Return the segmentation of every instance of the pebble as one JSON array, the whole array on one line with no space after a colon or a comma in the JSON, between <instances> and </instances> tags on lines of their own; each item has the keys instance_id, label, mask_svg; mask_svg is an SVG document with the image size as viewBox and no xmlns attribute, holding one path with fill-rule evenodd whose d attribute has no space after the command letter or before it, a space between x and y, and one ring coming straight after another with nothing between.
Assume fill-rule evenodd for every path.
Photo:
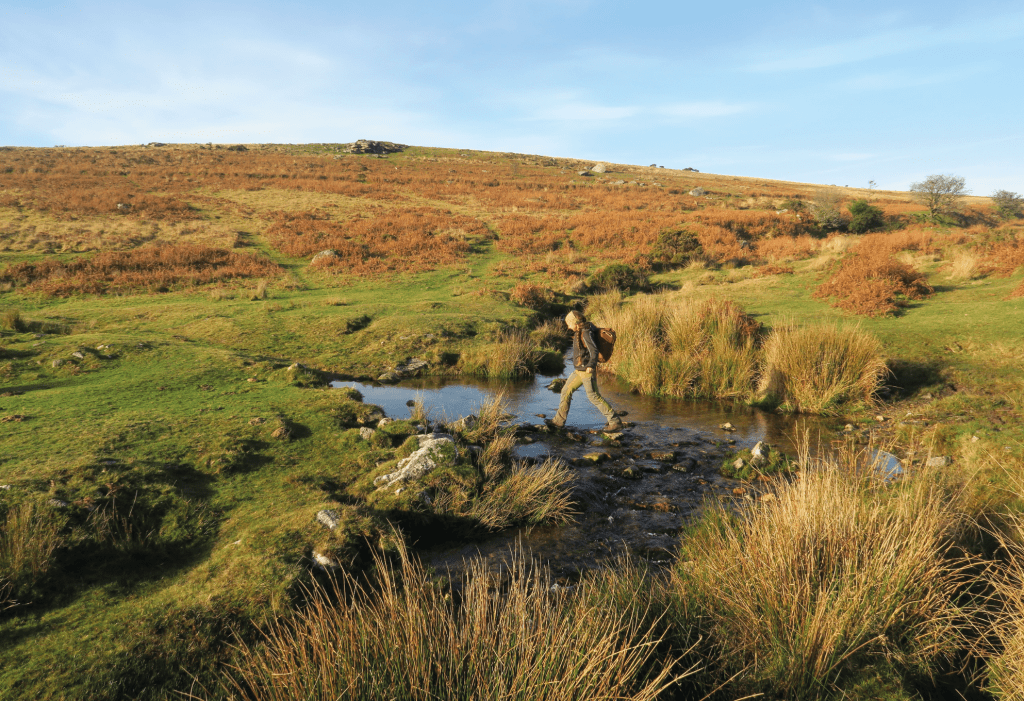
<instances>
[{"instance_id":1,"label":"pebble","mask_svg":"<svg viewBox=\"0 0 1024 701\"><path fill-rule=\"evenodd\" d=\"M729 422L726 422L719 425L719 428L726 431L733 431L737 430L735 426Z\"/></svg>"},{"instance_id":2,"label":"pebble","mask_svg":"<svg viewBox=\"0 0 1024 701\"><path fill-rule=\"evenodd\" d=\"M327 509L317 512L316 521L320 523L332 531L340 524L340 515L336 510Z\"/></svg>"}]
</instances>

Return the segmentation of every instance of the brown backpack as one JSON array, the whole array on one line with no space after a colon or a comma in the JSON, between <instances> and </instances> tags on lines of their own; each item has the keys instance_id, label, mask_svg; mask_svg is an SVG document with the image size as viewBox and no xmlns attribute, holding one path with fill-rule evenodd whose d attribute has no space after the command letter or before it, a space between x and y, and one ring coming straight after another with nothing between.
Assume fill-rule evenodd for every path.
<instances>
[{"instance_id":1,"label":"brown backpack","mask_svg":"<svg viewBox=\"0 0 1024 701\"><path fill-rule=\"evenodd\" d=\"M594 338L598 352L598 362L601 363L607 362L611 357L614 350L616 339L616 335L614 330L609 328L599 328L595 326L593 330L595 331Z\"/></svg>"}]
</instances>

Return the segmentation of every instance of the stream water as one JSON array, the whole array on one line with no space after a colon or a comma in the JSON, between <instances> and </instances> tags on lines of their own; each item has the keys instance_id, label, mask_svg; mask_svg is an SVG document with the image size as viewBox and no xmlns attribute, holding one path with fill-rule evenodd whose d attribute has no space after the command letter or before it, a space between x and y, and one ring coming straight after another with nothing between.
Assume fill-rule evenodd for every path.
<instances>
[{"instance_id":1,"label":"stream water","mask_svg":"<svg viewBox=\"0 0 1024 701\"><path fill-rule=\"evenodd\" d=\"M708 499L744 502L759 498L758 486L721 477L718 467L729 454L763 440L794 456L803 433L809 431L810 445L827 445L842 424L834 420L799 418L766 412L737 403L704 402L640 396L612 377L599 377L600 392L623 417L628 427L617 440L609 441L599 433L605 420L580 389L575 395L564 434L546 431L542 418L554 416L560 395L546 387L552 378L538 375L531 380L506 382L465 379L417 378L390 385L338 381L332 386L358 388L365 402L380 406L392 418L410 417L412 400L422 400L432 421L447 421L478 412L480 406L502 391L519 427L518 457L535 460L556 456L575 466L574 494L579 513L570 525L510 529L473 542L454 542L418 550L422 559L440 571L461 569L467 559L482 556L496 568L506 561L518 543L550 567L558 582L571 585L582 571L602 566L609 559L627 553L655 564L669 561L679 541L680 533ZM608 455L597 465L581 458L598 450ZM571 356L567 356L564 377L572 372ZM728 432L718 427L728 421L736 430Z\"/></svg>"}]
</instances>

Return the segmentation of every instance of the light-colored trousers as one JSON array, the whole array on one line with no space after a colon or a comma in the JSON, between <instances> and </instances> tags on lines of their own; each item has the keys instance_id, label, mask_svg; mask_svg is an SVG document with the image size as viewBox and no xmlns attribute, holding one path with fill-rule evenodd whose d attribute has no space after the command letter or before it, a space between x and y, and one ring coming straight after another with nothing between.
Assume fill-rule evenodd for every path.
<instances>
[{"instance_id":1,"label":"light-colored trousers","mask_svg":"<svg viewBox=\"0 0 1024 701\"><path fill-rule=\"evenodd\" d=\"M615 416L614 411L610 405L599 393L596 378L596 371L588 374L577 369L566 382L561 392L559 408L555 418L556 423L565 424L570 407L573 393L578 389L583 386L590 401L605 417L607 421L611 422Z\"/></svg>"}]
</instances>

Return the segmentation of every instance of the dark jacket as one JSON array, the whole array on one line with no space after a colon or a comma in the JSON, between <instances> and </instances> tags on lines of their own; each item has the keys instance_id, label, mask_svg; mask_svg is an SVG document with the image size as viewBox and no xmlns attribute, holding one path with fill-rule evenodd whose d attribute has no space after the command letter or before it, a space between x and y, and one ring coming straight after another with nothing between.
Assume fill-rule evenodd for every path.
<instances>
[{"instance_id":1,"label":"dark jacket","mask_svg":"<svg viewBox=\"0 0 1024 701\"><path fill-rule=\"evenodd\" d=\"M574 368L578 370L582 370L586 368L596 369L598 361L598 352L595 340L593 334L595 327L590 322L582 323L574 335L573 346Z\"/></svg>"}]
</instances>

